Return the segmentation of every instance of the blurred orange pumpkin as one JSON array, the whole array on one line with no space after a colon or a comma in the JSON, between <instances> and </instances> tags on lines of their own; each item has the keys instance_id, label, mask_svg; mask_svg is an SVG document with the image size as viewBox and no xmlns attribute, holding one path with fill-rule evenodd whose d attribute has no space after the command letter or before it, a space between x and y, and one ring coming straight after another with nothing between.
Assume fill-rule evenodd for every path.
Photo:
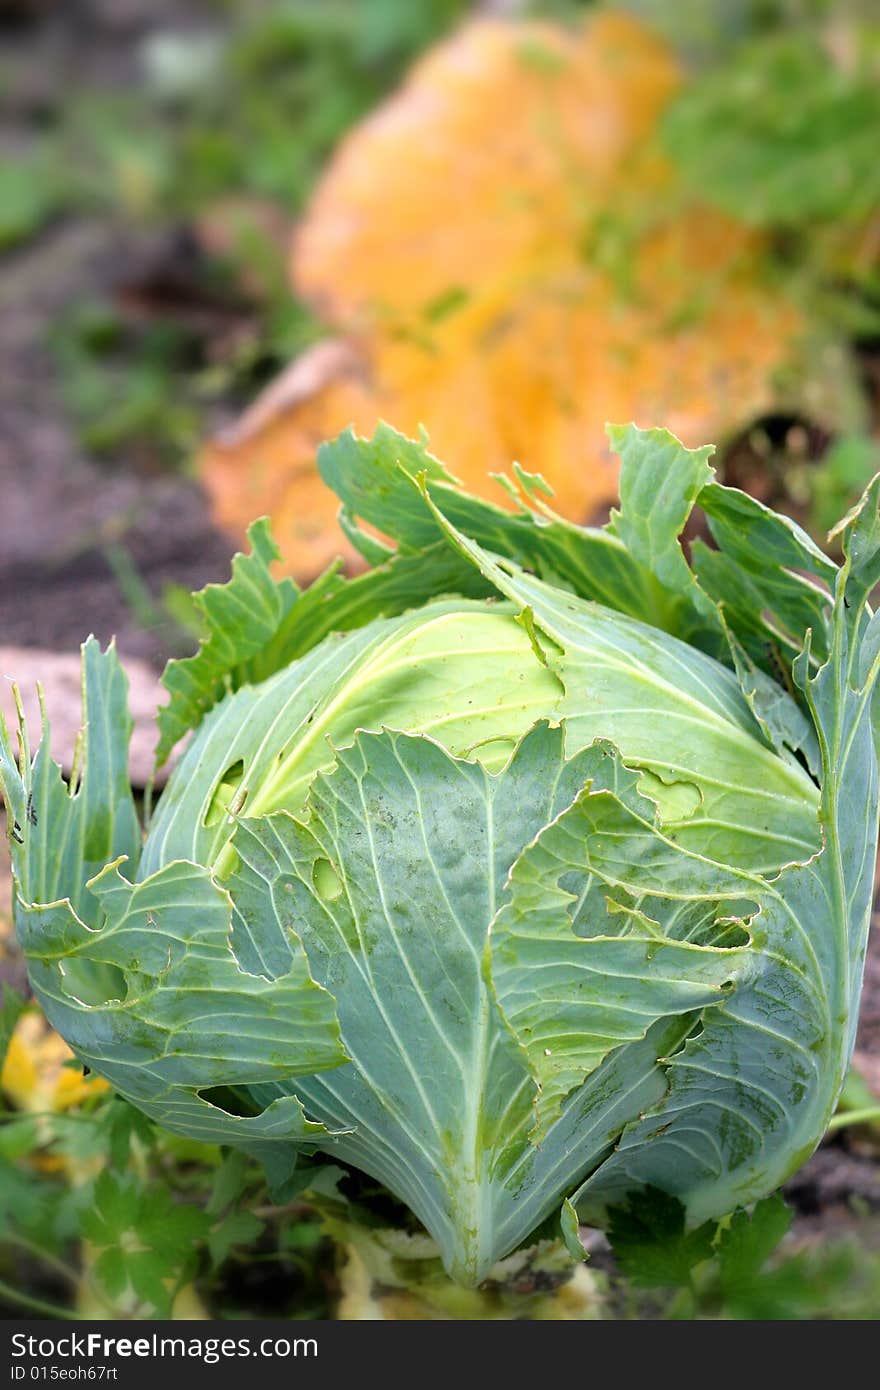
<instances>
[{"instance_id":1,"label":"blurred orange pumpkin","mask_svg":"<svg viewBox=\"0 0 880 1390\"><path fill-rule=\"evenodd\" d=\"M331 162L294 241L292 283L338 336L295 362L229 433L206 447L200 466L218 521L238 536L257 513L270 512L288 569L307 580L346 546L334 520L337 503L315 473L315 448L350 424L368 434L382 417L407 434L426 427L433 449L468 487L504 503L504 494L488 475L517 461L551 482L558 512L586 521L616 495L615 465L607 451L603 427L608 418L666 425L690 445L717 439L774 404L774 374L787 363L802 326L797 309L759 274L761 239L728 217L687 203L651 138L658 117L681 82L675 58L665 43L631 18L605 11L575 30L547 23L476 19L420 60L401 89L348 136Z\"/></svg>"}]
</instances>

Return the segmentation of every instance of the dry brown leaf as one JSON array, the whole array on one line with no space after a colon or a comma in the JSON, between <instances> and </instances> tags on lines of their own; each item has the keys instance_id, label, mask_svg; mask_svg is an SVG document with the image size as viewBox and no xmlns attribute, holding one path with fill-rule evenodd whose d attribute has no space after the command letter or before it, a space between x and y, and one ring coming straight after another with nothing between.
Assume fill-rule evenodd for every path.
<instances>
[{"instance_id":1,"label":"dry brown leaf","mask_svg":"<svg viewBox=\"0 0 880 1390\"><path fill-rule=\"evenodd\" d=\"M296 236L292 269L295 285L349 343L349 354L291 396L285 383L260 400L235 436L204 451L202 473L221 523L240 535L253 516L269 511L288 567L305 580L344 547L334 521L337 501L323 489L313 464L317 445L349 425L368 434L382 417L407 434L426 426L433 449L470 489L504 500L488 475L517 461L549 479L560 513L588 520L616 495L616 467L605 446L604 424L609 418L666 425L690 445L716 439L774 404L773 375L786 363L802 326L796 309L755 273L762 244L755 234L722 215L682 203L670 170L650 145L650 134L681 78L667 45L631 18L604 12L576 31L549 24L475 20L417 64L403 88L343 141Z\"/></svg>"},{"instance_id":2,"label":"dry brown leaf","mask_svg":"<svg viewBox=\"0 0 880 1390\"><path fill-rule=\"evenodd\" d=\"M361 379L361 365L354 350L331 341L303 355L282 373L233 427L207 445L201 457L202 475L210 491L216 521L235 535L242 534L251 520L268 512L288 570L302 578L311 578L339 553L352 557L335 522L339 499L324 486L314 465L318 446L352 422L359 430L369 430L382 413L367 383Z\"/></svg>"}]
</instances>

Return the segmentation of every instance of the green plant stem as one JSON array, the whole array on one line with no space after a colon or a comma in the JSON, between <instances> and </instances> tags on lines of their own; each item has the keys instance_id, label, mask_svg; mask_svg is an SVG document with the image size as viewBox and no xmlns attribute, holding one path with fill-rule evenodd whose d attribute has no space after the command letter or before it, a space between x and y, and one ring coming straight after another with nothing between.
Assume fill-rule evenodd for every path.
<instances>
[{"instance_id":1,"label":"green plant stem","mask_svg":"<svg viewBox=\"0 0 880 1390\"><path fill-rule=\"evenodd\" d=\"M94 1122L94 1116L90 1114L77 1114L61 1112L57 1110L36 1111L11 1110L0 1113L0 1123L9 1123L15 1121L62 1119L65 1123L69 1122L90 1123Z\"/></svg>"},{"instance_id":2,"label":"green plant stem","mask_svg":"<svg viewBox=\"0 0 880 1390\"><path fill-rule=\"evenodd\" d=\"M261 1219L279 1219L289 1215L300 1216L307 1214L311 1209L308 1203L301 1198L297 1198L287 1204L279 1205L268 1204L259 1206L253 1208L253 1215Z\"/></svg>"},{"instance_id":3,"label":"green plant stem","mask_svg":"<svg viewBox=\"0 0 880 1390\"><path fill-rule=\"evenodd\" d=\"M137 622L147 631L161 625L163 615L148 587L138 571L130 554L124 545L117 541L111 541L103 546L104 557L117 583L123 598Z\"/></svg>"},{"instance_id":4,"label":"green plant stem","mask_svg":"<svg viewBox=\"0 0 880 1390\"><path fill-rule=\"evenodd\" d=\"M26 1251L41 1261L69 1282L77 1290L84 1285L106 1309L111 1316L115 1316L116 1310L112 1302L106 1298L87 1271L80 1273L53 1254L25 1237L8 1232L4 1235L7 1243Z\"/></svg>"},{"instance_id":5,"label":"green plant stem","mask_svg":"<svg viewBox=\"0 0 880 1390\"><path fill-rule=\"evenodd\" d=\"M45 1314L53 1318L68 1320L77 1320L77 1315L73 1312L17 1290L0 1280L0 1295L13 1303Z\"/></svg>"},{"instance_id":6,"label":"green plant stem","mask_svg":"<svg viewBox=\"0 0 880 1390\"><path fill-rule=\"evenodd\" d=\"M871 1107L841 1112L833 1116L828 1123L827 1132L832 1133L850 1125L875 1122L880 1121L880 1105Z\"/></svg>"},{"instance_id":7,"label":"green plant stem","mask_svg":"<svg viewBox=\"0 0 880 1390\"><path fill-rule=\"evenodd\" d=\"M4 1237L7 1243L22 1249L53 1269L74 1286L78 1287L80 1280L80 1275L70 1266L53 1254L25 1237L7 1231Z\"/></svg>"}]
</instances>

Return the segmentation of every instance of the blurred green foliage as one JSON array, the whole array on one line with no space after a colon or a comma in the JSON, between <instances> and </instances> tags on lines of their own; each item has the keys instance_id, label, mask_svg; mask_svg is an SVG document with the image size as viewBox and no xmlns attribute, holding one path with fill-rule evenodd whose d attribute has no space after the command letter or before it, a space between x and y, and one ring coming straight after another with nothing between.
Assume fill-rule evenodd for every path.
<instances>
[{"instance_id":1,"label":"blurred green foliage","mask_svg":"<svg viewBox=\"0 0 880 1390\"><path fill-rule=\"evenodd\" d=\"M614 1212L609 1237L618 1269L627 1282L615 1284L618 1304L622 1316L679 1319L784 1320L874 1320L880 1297L880 1253L847 1236L792 1248L787 1239L794 1214L778 1193L756 1204L750 1213L741 1209L720 1223L708 1222L686 1232L684 1209L674 1197L650 1188L636 1200ZM650 1291L640 1297L637 1290Z\"/></svg>"},{"instance_id":2,"label":"blurred green foliage","mask_svg":"<svg viewBox=\"0 0 880 1390\"><path fill-rule=\"evenodd\" d=\"M0 164L0 253L30 238L46 224L61 206L63 198L62 182L52 158L45 151L37 150L21 160Z\"/></svg>"},{"instance_id":3,"label":"blurred green foliage","mask_svg":"<svg viewBox=\"0 0 880 1390\"><path fill-rule=\"evenodd\" d=\"M809 228L814 220L861 219L880 209L880 160L876 157L880 135L880 28L873 45L870 34L860 35L839 56L815 34L789 32L751 41L739 47L720 73L714 70L690 83L665 118L665 147L690 185L703 197L741 219L760 227Z\"/></svg>"},{"instance_id":4,"label":"blurred green foliage","mask_svg":"<svg viewBox=\"0 0 880 1390\"><path fill-rule=\"evenodd\" d=\"M741 42L786 31L799 32L825 26L832 22L842 22L846 25L866 23L876 18L876 0L677 0L673 5L666 0L623 0L623 8L643 19L663 35L697 67L724 62Z\"/></svg>"},{"instance_id":5,"label":"blurred green foliage","mask_svg":"<svg viewBox=\"0 0 880 1390\"><path fill-rule=\"evenodd\" d=\"M127 1103L105 1094L73 1111L28 1115L0 1111L0 1313L20 1317L24 1309L51 1317L147 1317L198 1316L210 1308L225 1317L254 1316L260 1310L295 1318L328 1316L328 1281L332 1282L332 1251L325 1241L317 1216L304 1206L274 1207L258 1164L240 1155L177 1139L154 1126Z\"/></svg>"},{"instance_id":6,"label":"blurred green foliage","mask_svg":"<svg viewBox=\"0 0 880 1390\"><path fill-rule=\"evenodd\" d=\"M199 438L199 414L178 387L187 367L187 335L172 322L154 322L133 333L122 314L109 302L96 300L77 303L54 327L51 340L58 365L62 389L73 418L79 422L79 436L84 447L94 456L112 458L125 446L148 440L152 452L163 462L172 466L192 450Z\"/></svg>"},{"instance_id":7,"label":"blurred green foliage","mask_svg":"<svg viewBox=\"0 0 880 1390\"><path fill-rule=\"evenodd\" d=\"M292 211L300 208L321 166L344 130L375 104L402 73L415 54L455 23L467 9L464 0L429 0L416 6L404 0L299 0L295 3L277 1L245 7L216 6L228 14L228 30L155 33L141 48L145 85L136 92L95 95L82 92L68 115L75 145L89 157L79 162L80 194L134 211L185 215L225 192L250 193L275 199Z\"/></svg>"}]
</instances>

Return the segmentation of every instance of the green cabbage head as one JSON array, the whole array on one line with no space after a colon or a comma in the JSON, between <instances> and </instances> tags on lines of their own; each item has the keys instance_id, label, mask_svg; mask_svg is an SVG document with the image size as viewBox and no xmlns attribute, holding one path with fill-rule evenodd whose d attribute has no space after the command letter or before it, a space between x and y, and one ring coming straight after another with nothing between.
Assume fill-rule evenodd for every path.
<instances>
[{"instance_id":1,"label":"green cabbage head","mask_svg":"<svg viewBox=\"0 0 880 1390\"><path fill-rule=\"evenodd\" d=\"M81 1060L169 1130L257 1153L277 1184L312 1181L318 1162L356 1167L403 1199L435 1239L451 1277L475 1285L499 1259L556 1220L571 1238L576 1216L600 1225L610 1207L652 1185L679 1197L693 1221L721 1215L773 1191L814 1149L835 1106L851 1054L871 903L878 806L872 696L880 658L880 629L866 602L880 574L877 479L839 530L845 563L838 569L795 524L714 479L707 448L690 452L664 430L611 429L622 462L620 506L604 529L578 528L549 511L541 480L517 470L513 511L468 497L424 446L382 426L371 441L346 434L320 451L321 474L342 500L341 523L368 566L351 580L334 568L304 590L269 573L275 550L264 522L251 528L251 554L236 557L230 582L198 595L206 633L198 654L168 666L159 758L190 735L144 837L128 785L126 684L113 649L84 646L84 734L81 767L68 786L49 754L47 729L33 758L22 728L17 756L4 730L0 763L14 858L17 928L36 998ZM691 520L689 560L679 539Z\"/></svg>"}]
</instances>

